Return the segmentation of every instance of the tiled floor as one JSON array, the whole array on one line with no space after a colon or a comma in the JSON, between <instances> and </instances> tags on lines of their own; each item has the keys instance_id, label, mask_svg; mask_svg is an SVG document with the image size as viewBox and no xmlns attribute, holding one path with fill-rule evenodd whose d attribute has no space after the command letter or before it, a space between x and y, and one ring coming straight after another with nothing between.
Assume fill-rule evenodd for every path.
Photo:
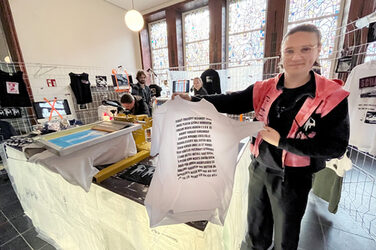
<instances>
[{"instance_id":1,"label":"tiled floor","mask_svg":"<svg viewBox=\"0 0 376 250\"><path fill-rule=\"evenodd\" d=\"M310 195L308 207L302 223L301 238L299 246L299 250L340 250L344 249L349 250L367 250L376 249L376 242L349 216L347 212L339 209L335 215L328 212L326 203L314 195ZM9 181L4 175L0 175L0 250L10 249L14 250L31 249L41 249L46 250L55 248L46 242L37 237L37 233L34 228L31 221L25 214Z\"/></svg>"},{"instance_id":2,"label":"tiled floor","mask_svg":"<svg viewBox=\"0 0 376 250\"><path fill-rule=\"evenodd\" d=\"M0 250L12 250L35 249L40 249L47 250L55 248L46 242L37 237L37 234L30 219L26 216L16 195L14 192L9 180L4 174L2 175L0 170Z\"/></svg>"}]
</instances>

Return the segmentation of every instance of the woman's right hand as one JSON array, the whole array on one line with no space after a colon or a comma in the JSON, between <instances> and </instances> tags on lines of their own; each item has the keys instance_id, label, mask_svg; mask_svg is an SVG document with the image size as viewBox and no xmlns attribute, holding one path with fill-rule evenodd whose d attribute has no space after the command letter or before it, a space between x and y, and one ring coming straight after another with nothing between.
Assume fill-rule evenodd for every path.
<instances>
[{"instance_id":1,"label":"woman's right hand","mask_svg":"<svg viewBox=\"0 0 376 250\"><path fill-rule=\"evenodd\" d=\"M175 96L179 96L183 99L189 101L191 101L191 96L187 93L173 93L172 98L173 101L175 98Z\"/></svg>"}]
</instances>

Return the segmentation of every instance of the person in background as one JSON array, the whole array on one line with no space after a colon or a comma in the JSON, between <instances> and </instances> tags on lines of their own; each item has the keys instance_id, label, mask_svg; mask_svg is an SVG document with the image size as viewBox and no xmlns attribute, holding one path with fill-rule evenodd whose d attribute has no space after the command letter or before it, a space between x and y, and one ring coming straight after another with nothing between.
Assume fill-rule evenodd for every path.
<instances>
[{"instance_id":1,"label":"person in background","mask_svg":"<svg viewBox=\"0 0 376 250\"><path fill-rule=\"evenodd\" d=\"M193 85L191 89L191 91L194 91L194 96L201 95L208 95L208 93L204 87L203 88L203 83L201 79L202 78L197 77L193 79Z\"/></svg>"},{"instance_id":2,"label":"person in background","mask_svg":"<svg viewBox=\"0 0 376 250\"><path fill-rule=\"evenodd\" d=\"M142 97L142 98L146 104L149 110L149 112L150 116L152 112L152 103L151 92L150 88L146 85L146 74L143 70L139 70L136 75L136 78L138 82L136 84L132 84L132 92L131 90L132 95L138 96Z\"/></svg>"},{"instance_id":3,"label":"person in background","mask_svg":"<svg viewBox=\"0 0 376 250\"><path fill-rule=\"evenodd\" d=\"M129 93L124 93L126 94L123 94L120 101L122 106L132 114L135 115L140 115L145 114L149 116L150 116L149 109L148 107L141 96L133 95Z\"/></svg>"},{"instance_id":4,"label":"person in background","mask_svg":"<svg viewBox=\"0 0 376 250\"><path fill-rule=\"evenodd\" d=\"M244 90L227 94L202 96L208 101L212 103L220 113L241 114L255 110L256 120L265 122L265 127L252 142L248 202L248 233L241 249L268 249L271 245L274 231L274 249L297 249L302 218L305 212L309 192L312 186L312 175L325 167L325 160L341 157L346 151L349 138L349 125L347 97L349 93L342 89L343 82L339 80L330 80L313 72L312 67L317 60L321 49L321 34L316 26L309 24L301 24L289 30L283 39L281 49L281 64L284 72L273 78L257 82ZM187 100L198 101L200 98L181 93L181 97Z\"/></svg>"},{"instance_id":5,"label":"person in background","mask_svg":"<svg viewBox=\"0 0 376 250\"><path fill-rule=\"evenodd\" d=\"M151 95L152 99L153 97L157 98L155 97L160 97L161 95L162 87L159 86L159 85L152 83L154 84L150 84L149 87L151 91Z\"/></svg>"}]
</instances>

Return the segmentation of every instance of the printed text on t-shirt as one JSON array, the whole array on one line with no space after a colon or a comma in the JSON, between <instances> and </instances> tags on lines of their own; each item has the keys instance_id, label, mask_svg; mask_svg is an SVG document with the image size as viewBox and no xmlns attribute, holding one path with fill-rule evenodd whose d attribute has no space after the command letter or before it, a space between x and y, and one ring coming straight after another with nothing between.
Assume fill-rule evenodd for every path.
<instances>
[{"instance_id":1,"label":"printed text on t-shirt","mask_svg":"<svg viewBox=\"0 0 376 250\"><path fill-rule=\"evenodd\" d=\"M210 118L202 117L185 117L175 121L177 137L177 159L178 163L177 174L178 179L186 179L202 177L213 177L217 176L217 169L214 158L214 151L210 134L212 127L212 121Z\"/></svg>"}]
</instances>

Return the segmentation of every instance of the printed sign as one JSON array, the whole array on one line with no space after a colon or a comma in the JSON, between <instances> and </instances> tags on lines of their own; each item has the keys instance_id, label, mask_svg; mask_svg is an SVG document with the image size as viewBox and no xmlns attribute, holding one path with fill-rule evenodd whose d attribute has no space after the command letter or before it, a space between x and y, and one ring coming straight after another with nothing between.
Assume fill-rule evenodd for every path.
<instances>
[{"instance_id":1,"label":"printed sign","mask_svg":"<svg viewBox=\"0 0 376 250\"><path fill-rule=\"evenodd\" d=\"M57 86L56 83L56 79L46 79L47 83L47 86L50 87L56 87Z\"/></svg>"},{"instance_id":2,"label":"printed sign","mask_svg":"<svg viewBox=\"0 0 376 250\"><path fill-rule=\"evenodd\" d=\"M7 92L9 94L19 94L19 83L17 82L6 82Z\"/></svg>"}]
</instances>

